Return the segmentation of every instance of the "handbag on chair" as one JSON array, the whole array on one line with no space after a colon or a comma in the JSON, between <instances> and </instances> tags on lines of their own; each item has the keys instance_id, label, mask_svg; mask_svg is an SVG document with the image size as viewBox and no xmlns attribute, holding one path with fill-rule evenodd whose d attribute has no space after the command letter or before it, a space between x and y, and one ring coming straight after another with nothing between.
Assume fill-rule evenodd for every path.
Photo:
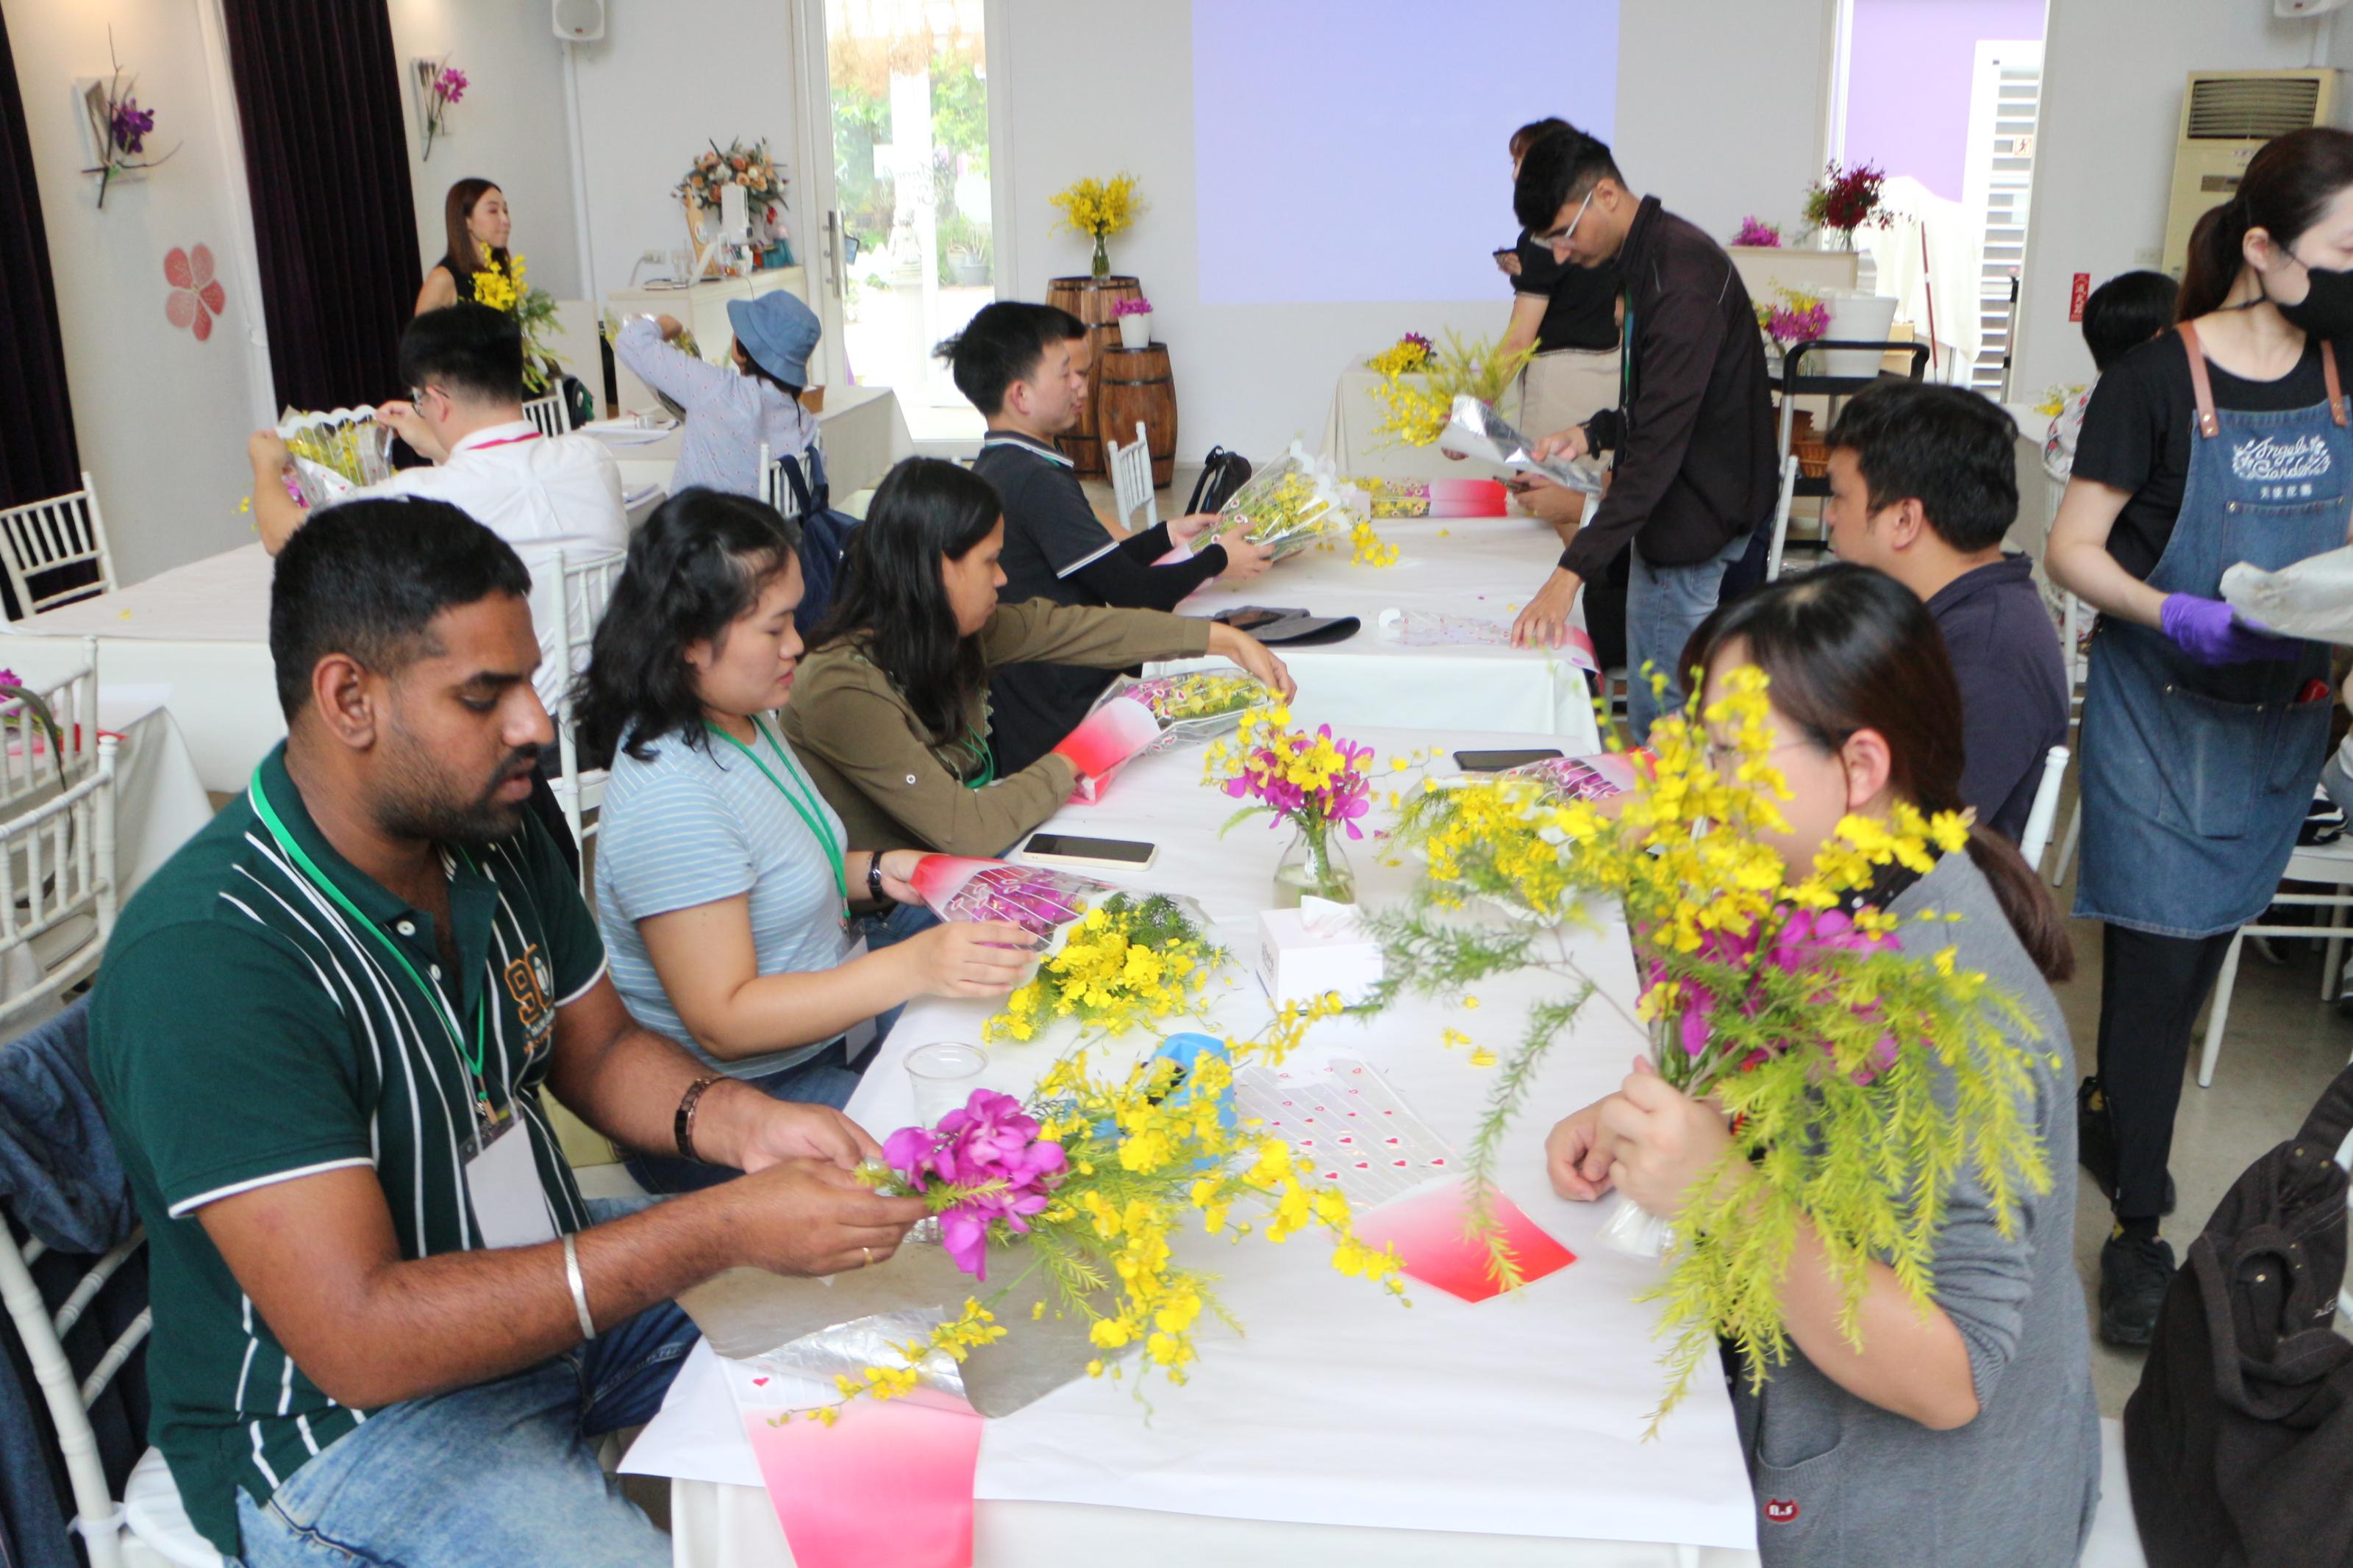
<instances>
[{"instance_id":1,"label":"handbag on chair","mask_svg":"<svg viewBox=\"0 0 2353 1568\"><path fill-rule=\"evenodd\" d=\"M1203 469L1190 495L1185 515L1219 511L1251 477L1253 468L1248 459L1221 447L1214 445L1205 458Z\"/></svg>"},{"instance_id":2,"label":"handbag on chair","mask_svg":"<svg viewBox=\"0 0 2353 1568\"><path fill-rule=\"evenodd\" d=\"M2348 1175L2337 1158L2353 1123L2353 1066L2335 1078L2296 1135L2263 1155L2240 1176L2189 1250L2163 1300L2143 1376L2124 1414L2125 1452L2135 1514L2149 1568L2332 1568L2353 1563L2353 1343L2333 1329L2348 1253Z\"/></svg>"}]
</instances>

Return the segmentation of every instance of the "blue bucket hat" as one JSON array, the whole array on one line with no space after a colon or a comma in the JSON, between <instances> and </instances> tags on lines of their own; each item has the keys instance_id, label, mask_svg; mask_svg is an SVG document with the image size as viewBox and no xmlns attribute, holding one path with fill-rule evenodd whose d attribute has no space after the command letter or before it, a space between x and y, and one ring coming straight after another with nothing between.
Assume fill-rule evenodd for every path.
<instances>
[{"instance_id":1,"label":"blue bucket hat","mask_svg":"<svg viewBox=\"0 0 2353 1568\"><path fill-rule=\"evenodd\" d=\"M807 361L821 334L821 321L805 301L781 288L753 299L728 301L727 311L734 335L759 367L791 386L808 386Z\"/></svg>"}]
</instances>

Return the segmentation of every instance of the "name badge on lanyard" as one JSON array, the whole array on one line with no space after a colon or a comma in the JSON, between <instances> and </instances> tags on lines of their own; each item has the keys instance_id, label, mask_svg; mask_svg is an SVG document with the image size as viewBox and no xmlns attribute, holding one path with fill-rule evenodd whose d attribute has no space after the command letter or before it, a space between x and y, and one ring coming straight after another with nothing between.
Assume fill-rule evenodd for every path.
<instances>
[{"instance_id":1,"label":"name badge on lanyard","mask_svg":"<svg viewBox=\"0 0 2353 1568\"><path fill-rule=\"evenodd\" d=\"M478 1129L465 1163L466 1184L479 1237L484 1247L498 1248L532 1245L558 1240L558 1232L539 1175L533 1138L523 1126L524 1115L509 1116L495 1127Z\"/></svg>"}]
</instances>

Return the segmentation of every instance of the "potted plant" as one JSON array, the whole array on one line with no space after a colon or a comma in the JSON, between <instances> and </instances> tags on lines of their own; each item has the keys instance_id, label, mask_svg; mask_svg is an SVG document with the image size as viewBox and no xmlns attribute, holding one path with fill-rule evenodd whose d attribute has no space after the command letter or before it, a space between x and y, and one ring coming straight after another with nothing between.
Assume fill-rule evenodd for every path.
<instances>
[{"instance_id":1,"label":"potted plant","mask_svg":"<svg viewBox=\"0 0 2353 1568\"><path fill-rule=\"evenodd\" d=\"M1130 350L1139 350L1150 346L1153 307L1148 299L1138 297L1114 302L1113 313L1118 324L1122 347Z\"/></svg>"}]
</instances>

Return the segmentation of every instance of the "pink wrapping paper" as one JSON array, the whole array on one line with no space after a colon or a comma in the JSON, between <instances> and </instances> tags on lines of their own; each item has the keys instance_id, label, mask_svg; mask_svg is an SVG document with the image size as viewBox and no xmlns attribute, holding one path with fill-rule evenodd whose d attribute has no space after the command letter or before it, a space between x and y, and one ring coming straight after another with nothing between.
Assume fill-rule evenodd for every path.
<instances>
[{"instance_id":1,"label":"pink wrapping paper","mask_svg":"<svg viewBox=\"0 0 2353 1568\"><path fill-rule=\"evenodd\" d=\"M1160 734L1158 721L1145 706L1137 702L1110 701L1088 715L1050 753L1069 757L1080 774L1072 800L1083 803L1094 802L1117 768L1146 748Z\"/></svg>"},{"instance_id":2,"label":"pink wrapping paper","mask_svg":"<svg viewBox=\"0 0 2353 1568\"><path fill-rule=\"evenodd\" d=\"M1486 1243L1467 1234L1467 1194L1460 1183L1446 1182L1396 1198L1356 1217L1355 1229L1367 1245L1393 1245L1408 1275L1472 1303L1482 1302L1502 1293L1491 1272ZM1577 1260L1575 1255L1541 1229L1504 1193L1491 1192L1493 1216L1502 1223L1524 1281L1533 1282Z\"/></svg>"},{"instance_id":3,"label":"pink wrapping paper","mask_svg":"<svg viewBox=\"0 0 2353 1568\"><path fill-rule=\"evenodd\" d=\"M860 1397L844 1404L833 1426L799 1417L776 1425L764 1411L744 1412L745 1429L797 1568L969 1568L973 1558L973 1485L983 1420L975 1414Z\"/></svg>"}]
</instances>

